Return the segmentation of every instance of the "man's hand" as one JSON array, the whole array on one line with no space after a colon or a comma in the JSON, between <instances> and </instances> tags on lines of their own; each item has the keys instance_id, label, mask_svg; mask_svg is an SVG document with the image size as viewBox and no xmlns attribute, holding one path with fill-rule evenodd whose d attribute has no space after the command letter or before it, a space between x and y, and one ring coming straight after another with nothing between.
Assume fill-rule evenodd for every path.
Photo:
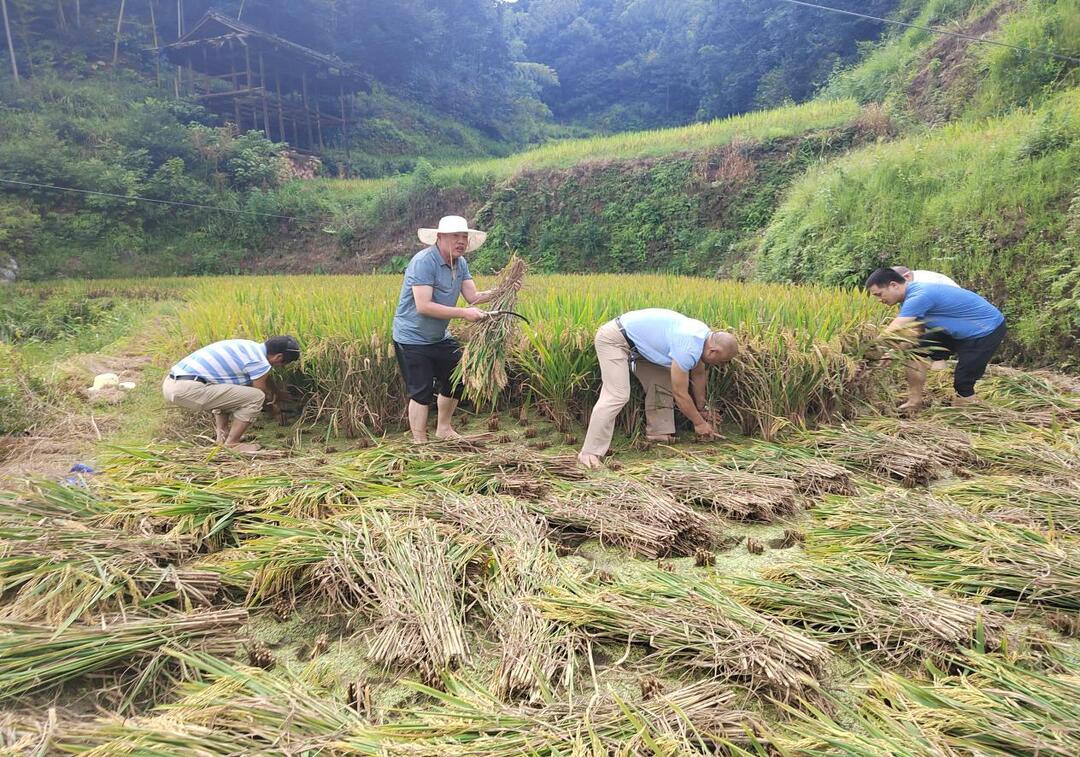
<instances>
[{"instance_id":1,"label":"man's hand","mask_svg":"<svg viewBox=\"0 0 1080 757\"><path fill-rule=\"evenodd\" d=\"M703 423L695 424L694 429L699 436L707 438L714 438L718 436L712 425L706 421L701 422Z\"/></svg>"},{"instance_id":2,"label":"man's hand","mask_svg":"<svg viewBox=\"0 0 1080 757\"><path fill-rule=\"evenodd\" d=\"M479 322L489 317L489 314L485 311L475 307L463 308L461 317L470 322Z\"/></svg>"}]
</instances>

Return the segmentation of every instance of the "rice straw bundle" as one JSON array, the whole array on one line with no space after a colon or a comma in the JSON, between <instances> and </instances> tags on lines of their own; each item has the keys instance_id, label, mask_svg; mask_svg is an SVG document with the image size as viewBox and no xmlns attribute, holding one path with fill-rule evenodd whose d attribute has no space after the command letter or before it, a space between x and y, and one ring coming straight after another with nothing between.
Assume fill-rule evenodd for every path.
<instances>
[{"instance_id":1,"label":"rice straw bundle","mask_svg":"<svg viewBox=\"0 0 1080 757\"><path fill-rule=\"evenodd\" d=\"M434 523L421 521L387 525L376 530L368 528L362 531L364 563L372 596L370 614L374 615L374 629L368 633L368 655L373 661L386 666L401 665L418 669L426 679L433 680L438 673L458 667L468 656L469 651L465 635L463 598L466 569L477 553L477 544L468 544L447 534Z\"/></svg>"},{"instance_id":2,"label":"rice straw bundle","mask_svg":"<svg viewBox=\"0 0 1080 757\"><path fill-rule=\"evenodd\" d=\"M1067 757L1080 753L1080 680L1075 674L1046 674L990 656L969 654L969 673L922 683L891 673L880 673L852 706L832 699L828 708L843 714L835 719L823 710L800 711L790 708L794 721L769 735L783 753L803 754L894 755L1049 755Z\"/></svg>"},{"instance_id":3,"label":"rice straw bundle","mask_svg":"<svg viewBox=\"0 0 1080 757\"><path fill-rule=\"evenodd\" d=\"M942 469L936 451L926 439L919 443L902 439L896 436L860 426L844 425L836 429L819 430L806 437L807 443L813 445L817 453L861 470L870 475L887 480L899 481L905 487L925 486L938 477Z\"/></svg>"},{"instance_id":4,"label":"rice straw bundle","mask_svg":"<svg viewBox=\"0 0 1080 757\"><path fill-rule=\"evenodd\" d=\"M1019 637L1004 615L962 602L932 590L902 573L853 557L824 563L796 564L767 568L760 578L730 578L738 598L753 608L789 623L798 624L822 640L844 642L857 654L868 651L893 664L954 655L967 649L994 651L1001 649L1008 635L1014 645Z\"/></svg>"},{"instance_id":5,"label":"rice straw bundle","mask_svg":"<svg viewBox=\"0 0 1080 757\"><path fill-rule=\"evenodd\" d=\"M657 660L723 679L737 681L753 691L762 691L783 699L810 690L829 655L825 644L809 638L743 604L717 584L693 575L689 577L650 569L633 580L596 586L569 579L548 589L548 594L536 603L545 616L587 631L593 636L623 644L635 643L648 644Z\"/></svg>"},{"instance_id":6,"label":"rice straw bundle","mask_svg":"<svg viewBox=\"0 0 1080 757\"><path fill-rule=\"evenodd\" d=\"M864 422L861 426L868 430L888 435L912 444L928 447L939 464L961 475L969 469L985 467L984 463L975 450L973 437L963 431L927 421L885 418L876 418Z\"/></svg>"},{"instance_id":7,"label":"rice straw bundle","mask_svg":"<svg viewBox=\"0 0 1080 757\"><path fill-rule=\"evenodd\" d=\"M461 383L465 396L479 407L494 409L499 397L508 382L506 363L510 350L512 338L517 328L517 319L512 316L493 316L469 325L463 337L462 357L454 372L454 380ZM527 268L524 260L514 254L500 273L490 301L492 310L515 310L518 292L526 274Z\"/></svg>"},{"instance_id":8,"label":"rice straw bundle","mask_svg":"<svg viewBox=\"0 0 1080 757\"><path fill-rule=\"evenodd\" d=\"M857 555L878 563L901 566L919 582L992 602L999 600L1006 608L1020 602L1071 610L1080 610L1080 555L1073 542L1053 538L1044 532L994 520L924 496L897 497L897 492L887 491L875 497L838 501L827 500L816 509L825 522L808 533L807 552L830 559Z\"/></svg>"},{"instance_id":9,"label":"rice straw bundle","mask_svg":"<svg viewBox=\"0 0 1080 757\"><path fill-rule=\"evenodd\" d=\"M194 553L191 540L154 534L143 536L117 534L115 530L71 520L42 519L30 524L3 525L6 518L0 517L0 594L8 593L8 601L0 611L0 617L27 622L41 620L58 625L61 629L78 620L89 620L90 616L123 612L142 604L154 606L173 601L183 609L190 609L195 604L208 605L220 586L220 578L217 574L172 564Z\"/></svg>"},{"instance_id":10,"label":"rice straw bundle","mask_svg":"<svg viewBox=\"0 0 1080 757\"><path fill-rule=\"evenodd\" d=\"M991 518L1045 530L1080 535L1080 478L1064 479L997 476L976 478L971 480L937 486L933 489L934 496L973 512L983 514Z\"/></svg>"},{"instance_id":11,"label":"rice straw bundle","mask_svg":"<svg viewBox=\"0 0 1080 757\"><path fill-rule=\"evenodd\" d=\"M545 619L529 600L539 595L542 587L556 580L561 570L554 548L547 538L548 528L544 520L523 502L507 498L464 496L445 491L436 498L423 498L429 515L445 523L451 523L469 535L481 540L490 547L492 556L484 583L477 592L477 600L491 620L491 636L500 646L500 657L492 683L496 695L502 699L536 699L559 678L564 687L569 685L573 672L574 656L581 641L578 635Z\"/></svg>"},{"instance_id":12,"label":"rice straw bundle","mask_svg":"<svg viewBox=\"0 0 1080 757\"><path fill-rule=\"evenodd\" d=\"M184 696L174 704L159 706L149 715L126 719L105 717L92 724L71 724L54 740L60 749L98 757L130 753L166 754L187 757L234 754L299 753L481 756L502 757L524 754L601 754L610 755L707 753L715 743L748 743L749 735L763 730L757 716L739 708L737 694L718 682L700 682L678 687L636 707L605 691L583 698L524 705L506 704L473 679L446 675L439 690L413 683L406 684L424 703L398 713L400 721L378 726L364 719L341 698L288 671L271 673L199 655L183 654L185 662L211 678L208 682L184 684Z\"/></svg>"},{"instance_id":13,"label":"rice straw bundle","mask_svg":"<svg viewBox=\"0 0 1080 757\"><path fill-rule=\"evenodd\" d=\"M731 455L731 465L749 473L790 479L801 494L812 497L828 494L855 495L858 491L847 468L815 456L800 447L790 447L762 442L758 442L750 446L734 450Z\"/></svg>"},{"instance_id":14,"label":"rice straw bundle","mask_svg":"<svg viewBox=\"0 0 1080 757\"><path fill-rule=\"evenodd\" d=\"M802 508L795 484L788 479L756 474L723 467L701 457L688 456L684 458L667 460L647 469L639 469L631 472L684 504L706 507L716 513L735 520L770 522L780 517L796 513Z\"/></svg>"},{"instance_id":15,"label":"rice straw bundle","mask_svg":"<svg viewBox=\"0 0 1080 757\"><path fill-rule=\"evenodd\" d=\"M151 619L102 621L94 626L72 626L59 633L51 626L0 622L0 700L38 690L88 674L130 666L134 659L147 664L166 647L177 648L201 642L212 642L216 647L227 651L236 644L235 630L248 618L245 610L234 609L221 611L170 615Z\"/></svg>"},{"instance_id":16,"label":"rice straw bundle","mask_svg":"<svg viewBox=\"0 0 1080 757\"><path fill-rule=\"evenodd\" d=\"M633 553L651 559L660 557L693 555L698 548L711 548L722 542L723 536L718 524L654 486L622 478L598 480L587 485L563 486L551 497L536 504L536 508L553 527L567 534L585 535L598 538L603 544L623 546Z\"/></svg>"}]
</instances>

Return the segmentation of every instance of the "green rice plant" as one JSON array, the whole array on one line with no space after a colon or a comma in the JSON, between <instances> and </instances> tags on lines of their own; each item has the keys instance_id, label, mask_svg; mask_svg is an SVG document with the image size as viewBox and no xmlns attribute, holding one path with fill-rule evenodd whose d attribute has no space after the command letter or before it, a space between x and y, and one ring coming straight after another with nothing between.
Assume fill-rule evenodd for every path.
<instances>
[{"instance_id":1,"label":"green rice plant","mask_svg":"<svg viewBox=\"0 0 1080 757\"><path fill-rule=\"evenodd\" d=\"M780 517L794 514L802 508L795 483L787 479L761 475L724 467L709 459L700 456L687 455L678 458L662 461L655 465L636 467L628 472L687 505L704 507L733 520L770 522Z\"/></svg>"},{"instance_id":2,"label":"green rice plant","mask_svg":"<svg viewBox=\"0 0 1080 757\"><path fill-rule=\"evenodd\" d=\"M91 626L71 626L58 633L53 627L0 621L0 702L90 674L123 669L137 662L150 671L156 658L168 647L177 648L199 643L212 643L219 648L230 649L236 644L235 631L246 619L246 610L235 609L170 615L149 619L103 621Z\"/></svg>"},{"instance_id":3,"label":"green rice plant","mask_svg":"<svg viewBox=\"0 0 1080 757\"><path fill-rule=\"evenodd\" d=\"M535 602L545 617L585 630L594 637L622 644L648 644L656 661L712 676L719 680L737 681L747 687L783 699L812 690L829 655L826 645L807 637L739 602L730 591L696 576L685 576L652 569L631 579L600 585L567 579L549 588L545 597Z\"/></svg>"},{"instance_id":4,"label":"green rice plant","mask_svg":"<svg viewBox=\"0 0 1080 757\"><path fill-rule=\"evenodd\" d=\"M987 518L924 496L905 495L892 489L873 497L843 500L829 498L814 511L824 522L808 532L806 550L824 560L858 555L876 563L900 567L918 581L1005 608L1019 603L1074 611L1080 608L1080 555L1073 540L1017 525Z\"/></svg>"},{"instance_id":5,"label":"green rice plant","mask_svg":"<svg viewBox=\"0 0 1080 757\"><path fill-rule=\"evenodd\" d=\"M783 374L746 369L740 378L714 371L714 403L747 428L772 435L778 428L832 418L849 410L868 389L848 354L857 356L867 336L866 322L881 321L881 307L862 294L837 290L767 286L666 276L549 276L532 278L517 307L532 322L507 349L508 376L520 381L521 394L564 429L574 422L584 422L599 387L599 371L591 341L598 326L627 310L664 305L721 328L738 330L747 344L746 358L783 368ZM378 432L403 415L405 404L392 354L391 325L401 283L398 277L370 276L362 277L278 277L273 288L263 280L215 280L193 286L190 305L179 315L173 336L175 353L226 337L264 338L271 333L295 333L301 336L305 353L296 380L311 389L308 420L327 420L344 433Z\"/></svg>"},{"instance_id":6,"label":"green rice plant","mask_svg":"<svg viewBox=\"0 0 1080 757\"><path fill-rule=\"evenodd\" d=\"M892 665L927 659L953 658L967 649L994 651L1017 647L1021 636L1002 614L965 603L931 589L896 570L884 568L857 557L820 562L791 564L766 568L760 577L734 577L727 580L735 587L737 598L751 607L780 620L800 626L822 641L845 643L855 654L871 654Z\"/></svg>"},{"instance_id":7,"label":"green rice plant","mask_svg":"<svg viewBox=\"0 0 1080 757\"><path fill-rule=\"evenodd\" d=\"M319 339L304 351L301 370L312 394L305 407L304 419L311 423L326 422L331 433L351 438L370 433L379 434L402 417L404 388L392 343L377 331L371 333L364 344L364 336L336 336Z\"/></svg>"},{"instance_id":8,"label":"green rice plant","mask_svg":"<svg viewBox=\"0 0 1080 757\"><path fill-rule=\"evenodd\" d=\"M1015 523L1050 532L1061 532L1080 537L1080 479L1074 478L1059 479L1004 476L982 476L969 480L936 485L933 490L935 497L991 518Z\"/></svg>"},{"instance_id":9,"label":"green rice plant","mask_svg":"<svg viewBox=\"0 0 1080 757\"><path fill-rule=\"evenodd\" d=\"M729 367L714 372L709 391L716 407L737 422L744 434L758 436L767 440L775 438L788 428L805 429L808 421L827 422L851 413L853 396L851 391L858 376L858 363L851 357L843 353L836 342L807 345L804 339L790 332L755 333L744 328L739 331L740 353Z\"/></svg>"}]
</instances>

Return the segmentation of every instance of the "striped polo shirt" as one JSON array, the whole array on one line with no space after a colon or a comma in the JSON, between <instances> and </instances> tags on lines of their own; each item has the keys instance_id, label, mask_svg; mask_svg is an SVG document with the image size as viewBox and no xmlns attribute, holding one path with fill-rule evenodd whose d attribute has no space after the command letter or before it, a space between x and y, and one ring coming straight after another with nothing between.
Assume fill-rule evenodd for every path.
<instances>
[{"instance_id":1,"label":"striped polo shirt","mask_svg":"<svg viewBox=\"0 0 1080 757\"><path fill-rule=\"evenodd\" d=\"M229 339L216 342L197 350L181 360L171 368L170 374L174 376L198 376L213 384L235 384L248 385L254 380L266 374L271 368L266 355L266 349L263 343L242 339Z\"/></svg>"}]
</instances>

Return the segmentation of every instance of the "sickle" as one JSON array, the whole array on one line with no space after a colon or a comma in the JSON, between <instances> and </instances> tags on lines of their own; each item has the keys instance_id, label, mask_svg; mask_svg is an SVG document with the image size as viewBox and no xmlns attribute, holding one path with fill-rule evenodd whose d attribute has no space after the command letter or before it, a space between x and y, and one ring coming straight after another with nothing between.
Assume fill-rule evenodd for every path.
<instances>
[{"instance_id":1,"label":"sickle","mask_svg":"<svg viewBox=\"0 0 1080 757\"><path fill-rule=\"evenodd\" d=\"M530 321L524 316L512 310L492 310L487 312L488 316L502 316L506 315L515 317L520 319L526 323L531 325Z\"/></svg>"}]
</instances>

